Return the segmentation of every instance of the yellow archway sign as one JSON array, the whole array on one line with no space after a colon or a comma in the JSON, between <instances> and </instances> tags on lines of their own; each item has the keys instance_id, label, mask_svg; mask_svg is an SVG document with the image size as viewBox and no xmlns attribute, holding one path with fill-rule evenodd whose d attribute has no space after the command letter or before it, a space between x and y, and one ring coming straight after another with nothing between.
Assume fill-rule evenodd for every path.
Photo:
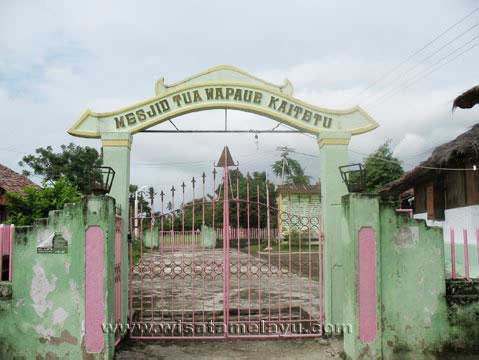
<instances>
[{"instance_id":1,"label":"yellow archway sign","mask_svg":"<svg viewBox=\"0 0 479 360\"><path fill-rule=\"evenodd\" d=\"M327 109L311 105L292 97L293 87L289 81L278 87L232 66L221 65L171 85L165 85L162 78L155 84L156 96L136 104L115 111L104 113L96 113L88 109L68 131L71 135L92 138L100 138L102 133L135 133L181 115L197 111L222 108L241 110L265 116L303 131L316 135L325 131L341 131L357 135L372 130L379 125L359 106L344 110Z\"/></svg>"}]
</instances>

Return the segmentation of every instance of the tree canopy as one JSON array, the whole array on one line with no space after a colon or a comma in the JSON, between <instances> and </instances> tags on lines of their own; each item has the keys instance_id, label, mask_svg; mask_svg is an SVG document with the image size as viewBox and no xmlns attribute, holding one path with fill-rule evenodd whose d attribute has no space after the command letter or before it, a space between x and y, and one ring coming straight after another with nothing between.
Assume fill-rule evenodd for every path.
<instances>
[{"instance_id":1,"label":"tree canopy","mask_svg":"<svg viewBox=\"0 0 479 360\"><path fill-rule=\"evenodd\" d=\"M369 192L376 192L386 184L397 179L405 173L400 162L397 158L393 156L393 153L390 147L390 140L388 140L366 158L364 164L366 175L366 190Z\"/></svg>"},{"instance_id":2,"label":"tree canopy","mask_svg":"<svg viewBox=\"0 0 479 360\"><path fill-rule=\"evenodd\" d=\"M61 145L61 152L55 152L51 146L37 148L34 154L25 155L19 163L20 166L24 167L23 174L29 176L33 174L42 176L44 184L56 182L61 179L65 179L72 185L77 188L79 192L85 194L89 193L89 179L90 169L94 166L101 166L102 162L101 157L96 149L88 146L84 147L71 143L68 145Z\"/></svg>"}]
</instances>

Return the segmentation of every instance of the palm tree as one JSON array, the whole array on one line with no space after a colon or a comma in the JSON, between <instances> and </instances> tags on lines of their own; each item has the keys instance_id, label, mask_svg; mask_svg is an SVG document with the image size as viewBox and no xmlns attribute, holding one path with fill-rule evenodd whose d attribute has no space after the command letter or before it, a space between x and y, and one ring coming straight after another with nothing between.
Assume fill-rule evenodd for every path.
<instances>
[{"instance_id":1,"label":"palm tree","mask_svg":"<svg viewBox=\"0 0 479 360\"><path fill-rule=\"evenodd\" d=\"M281 159L276 161L272 166L273 173L277 176L281 178L282 183L293 184L299 184L306 185L310 183L310 176L305 175L304 170L301 165L298 161L289 157L289 152L285 151L281 153Z\"/></svg>"}]
</instances>

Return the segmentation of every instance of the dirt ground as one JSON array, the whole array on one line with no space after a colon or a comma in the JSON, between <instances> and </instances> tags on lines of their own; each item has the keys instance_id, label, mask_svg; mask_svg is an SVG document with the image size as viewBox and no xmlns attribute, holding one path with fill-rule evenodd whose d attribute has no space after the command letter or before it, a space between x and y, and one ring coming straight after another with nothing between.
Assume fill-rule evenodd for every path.
<instances>
[{"instance_id":1,"label":"dirt ground","mask_svg":"<svg viewBox=\"0 0 479 360\"><path fill-rule=\"evenodd\" d=\"M306 339L256 340L220 340L177 342L141 342L137 341L123 343L118 350L115 358L119 360L136 359L150 359L173 360L183 359L187 360L200 359L210 360L231 359L237 360L248 359L303 359L308 360L339 359L342 351L342 340L337 338L327 339Z\"/></svg>"}]
</instances>

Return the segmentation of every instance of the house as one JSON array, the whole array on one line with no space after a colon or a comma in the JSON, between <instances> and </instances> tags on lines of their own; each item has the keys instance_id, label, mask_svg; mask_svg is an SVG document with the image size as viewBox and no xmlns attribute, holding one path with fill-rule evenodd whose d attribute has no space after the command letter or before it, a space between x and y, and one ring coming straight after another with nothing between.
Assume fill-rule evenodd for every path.
<instances>
[{"instance_id":1,"label":"house","mask_svg":"<svg viewBox=\"0 0 479 360\"><path fill-rule=\"evenodd\" d=\"M39 187L25 176L18 173L5 166L0 164L0 223L4 223L7 217L6 198L6 192L22 192L26 186L32 186Z\"/></svg>"},{"instance_id":2,"label":"house","mask_svg":"<svg viewBox=\"0 0 479 360\"><path fill-rule=\"evenodd\" d=\"M305 228L309 228L306 223L302 224L305 221L310 221L316 225L320 226L319 222L321 209L321 188L319 183L312 185L306 185L290 184L278 185L277 190L278 222L278 228L282 234L289 231L299 231Z\"/></svg>"},{"instance_id":3,"label":"house","mask_svg":"<svg viewBox=\"0 0 479 360\"><path fill-rule=\"evenodd\" d=\"M475 124L471 129L449 142L437 147L429 158L397 180L385 185L380 192L383 198L399 199L403 208L409 205L412 209L414 218L425 219L430 226L440 226L444 228L444 238L446 242L450 242L451 228L461 240L465 230L469 234L470 242L476 242L476 235L479 228L479 124Z\"/></svg>"}]
</instances>

